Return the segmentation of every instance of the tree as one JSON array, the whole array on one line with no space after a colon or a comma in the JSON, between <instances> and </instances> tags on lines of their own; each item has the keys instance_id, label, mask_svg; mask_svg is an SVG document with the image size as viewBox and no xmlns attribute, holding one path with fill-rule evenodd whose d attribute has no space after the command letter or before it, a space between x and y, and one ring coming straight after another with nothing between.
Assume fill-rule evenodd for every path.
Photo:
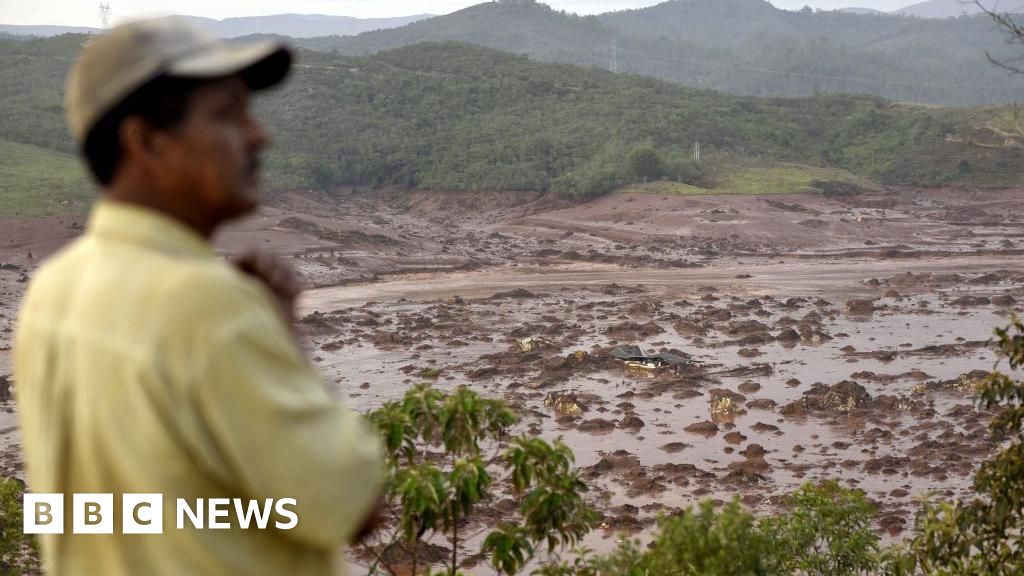
<instances>
[{"instance_id":1,"label":"tree","mask_svg":"<svg viewBox=\"0 0 1024 576\"><path fill-rule=\"evenodd\" d=\"M661 157L653 146L644 144L637 146L630 151L627 157L627 168L630 174L634 177L645 182L657 180L663 175L663 165Z\"/></svg>"},{"instance_id":2,"label":"tree","mask_svg":"<svg viewBox=\"0 0 1024 576\"><path fill-rule=\"evenodd\" d=\"M915 570L928 574L945 574L998 576L1024 573L1024 382L999 371L998 367L977 387L978 403L981 409L997 411L990 425L994 441L1003 447L994 457L983 463L974 478L974 496L953 501L926 502L917 522L917 533L904 552L894 557L891 572L895 574L914 574ZM1015 315L1008 327L996 330L1001 358L1013 372L1024 366L1024 325Z\"/></svg>"},{"instance_id":3,"label":"tree","mask_svg":"<svg viewBox=\"0 0 1024 576\"><path fill-rule=\"evenodd\" d=\"M0 478L0 576L21 576L39 573L38 542L33 536L24 534L22 521L24 484L14 478Z\"/></svg>"},{"instance_id":4,"label":"tree","mask_svg":"<svg viewBox=\"0 0 1024 576\"><path fill-rule=\"evenodd\" d=\"M410 550L413 575L419 569L421 544L432 534L446 535L452 546L445 573L458 574L465 545L460 530L477 510L477 505L494 497L496 487L501 486L516 496L518 521L498 526L485 537L480 554L489 555L491 564L499 573L512 574L521 570L541 547L549 556L575 544L589 532L596 516L582 497L588 491L574 467L573 452L559 440L552 443L525 436L507 438L509 429L518 419L502 401L483 398L464 386L448 394L422 383L407 392L402 401L388 403L368 416L386 441L388 473L386 496L392 526L364 547L376 560L370 573L382 566L394 574L389 557L399 548Z\"/></svg>"},{"instance_id":5,"label":"tree","mask_svg":"<svg viewBox=\"0 0 1024 576\"><path fill-rule=\"evenodd\" d=\"M778 515L759 519L742 508L737 497L719 509L711 499L660 521L658 530L650 545L641 548L639 541L627 539L609 554L596 556L585 553L570 563L546 566L541 576L757 576L798 574L805 576L853 576L877 573L881 565L878 536L874 534L872 524L874 510L862 491L843 488L833 480L818 484L807 483L787 499L787 508Z\"/></svg>"}]
</instances>

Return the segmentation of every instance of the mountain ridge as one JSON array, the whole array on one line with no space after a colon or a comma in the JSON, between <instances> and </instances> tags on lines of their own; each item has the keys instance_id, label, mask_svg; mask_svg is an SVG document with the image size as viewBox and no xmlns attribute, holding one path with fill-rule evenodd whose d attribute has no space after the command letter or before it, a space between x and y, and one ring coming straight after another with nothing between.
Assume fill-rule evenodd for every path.
<instances>
[{"instance_id":1,"label":"mountain ridge","mask_svg":"<svg viewBox=\"0 0 1024 576\"><path fill-rule=\"evenodd\" d=\"M210 18L185 15L185 17L201 23L221 37L230 38L259 34L269 34L300 38L355 35L366 32L402 26L434 17L426 14L389 18L362 18L316 14L304 14L286 13L265 16L233 17L219 20ZM102 29L89 27L33 25L14 25L0 24L0 32L18 36L34 36L47 37L67 33L99 33Z\"/></svg>"}]
</instances>

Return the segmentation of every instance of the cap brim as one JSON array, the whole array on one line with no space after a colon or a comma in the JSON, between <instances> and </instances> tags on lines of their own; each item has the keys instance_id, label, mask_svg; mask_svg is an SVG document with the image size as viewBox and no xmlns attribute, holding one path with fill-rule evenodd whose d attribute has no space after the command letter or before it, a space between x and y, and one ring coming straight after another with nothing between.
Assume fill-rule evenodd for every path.
<instances>
[{"instance_id":1,"label":"cap brim","mask_svg":"<svg viewBox=\"0 0 1024 576\"><path fill-rule=\"evenodd\" d=\"M290 71L293 58L292 53L285 45L273 42L259 43L220 43L176 61L169 66L167 73L173 76L188 78L213 78L240 75L252 90L260 90L272 87L284 80Z\"/></svg>"}]
</instances>

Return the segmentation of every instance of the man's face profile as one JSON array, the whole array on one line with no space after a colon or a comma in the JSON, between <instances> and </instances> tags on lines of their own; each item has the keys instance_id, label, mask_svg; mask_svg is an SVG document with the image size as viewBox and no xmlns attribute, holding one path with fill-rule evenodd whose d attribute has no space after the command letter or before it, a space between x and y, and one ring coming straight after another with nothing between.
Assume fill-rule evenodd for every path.
<instances>
[{"instance_id":1,"label":"man's face profile","mask_svg":"<svg viewBox=\"0 0 1024 576\"><path fill-rule=\"evenodd\" d=\"M234 76L205 83L197 88L188 98L185 114L180 124L169 130L155 132L147 163L156 180L163 189L192 197L198 209L221 220L237 217L254 209L259 204L259 153L270 143L264 128L251 114L249 89L241 78Z\"/></svg>"}]
</instances>

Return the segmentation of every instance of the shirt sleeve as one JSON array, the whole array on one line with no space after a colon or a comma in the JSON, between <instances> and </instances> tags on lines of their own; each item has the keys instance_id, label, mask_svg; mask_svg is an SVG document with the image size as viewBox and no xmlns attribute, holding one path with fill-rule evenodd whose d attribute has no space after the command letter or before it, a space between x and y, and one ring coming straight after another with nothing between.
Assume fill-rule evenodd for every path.
<instances>
[{"instance_id":1,"label":"shirt sleeve","mask_svg":"<svg viewBox=\"0 0 1024 576\"><path fill-rule=\"evenodd\" d=\"M349 541L365 520L379 496L383 479L383 453L380 440L361 417L331 397L318 373L303 355L282 322L257 313L223 332L194 385L197 408L226 467L250 498L295 498L298 525L285 533L317 547L334 548Z\"/></svg>"}]
</instances>

